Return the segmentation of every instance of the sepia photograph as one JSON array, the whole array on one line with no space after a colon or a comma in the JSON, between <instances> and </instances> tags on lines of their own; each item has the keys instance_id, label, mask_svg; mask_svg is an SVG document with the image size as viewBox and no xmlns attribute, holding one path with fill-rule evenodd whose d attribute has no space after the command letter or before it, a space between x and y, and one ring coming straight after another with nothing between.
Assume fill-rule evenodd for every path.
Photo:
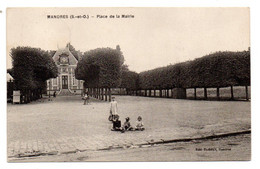
<instances>
[{"instance_id":1,"label":"sepia photograph","mask_svg":"<svg viewBox=\"0 0 260 169\"><path fill-rule=\"evenodd\" d=\"M45 162L173 162L196 161L251 161L251 108L250 9L246 7L81 7L67 8L35 7L11 7L6 9L6 60L7 110L6 114L7 136L7 163Z\"/></svg>"}]
</instances>

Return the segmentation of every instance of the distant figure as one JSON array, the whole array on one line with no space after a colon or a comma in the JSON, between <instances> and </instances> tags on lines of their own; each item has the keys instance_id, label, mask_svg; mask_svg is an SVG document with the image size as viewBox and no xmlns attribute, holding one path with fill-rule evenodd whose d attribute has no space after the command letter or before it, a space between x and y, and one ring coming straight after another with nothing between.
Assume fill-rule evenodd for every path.
<instances>
[{"instance_id":1,"label":"distant figure","mask_svg":"<svg viewBox=\"0 0 260 169\"><path fill-rule=\"evenodd\" d=\"M54 97L56 97L56 91L54 91L53 96Z\"/></svg>"},{"instance_id":2,"label":"distant figure","mask_svg":"<svg viewBox=\"0 0 260 169\"><path fill-rule=\"evenodd\" d=\"M115 97L112 97L112 100L110 104L110 114L113 118L115 115L118 115L118 111L117 102L115 101Z\"/></svg>"},{"instance_id":3,"label":"distant figure","mask_svg":"<svg viewBox=\"0 0 260 169\"><path fill-rule=\"evenodd\" d=\"M123 127L121 128L124 130L133 130L133 128L130 123L130 119L131 118L127 117L125 122L124 123Z\"/></svg>"},{"instance_id":4,"label":"distant figure","mask_svg":"<svg viewBox=\"0 0 260 169\"><path fill-rule=\"evenodd\" d=\"M135 130L138 130L143 131L145 129L144 126L143 121L142 123L142 118L140 115L137 119L136 126Z\"/></svg>"},{"instance_id":5,"label":"distant figure","mask_svg":"<svg viewBox=\"0 0 260 169\"><path fill-rule=\"evenodd\" d=\"M86 92L83 98L84 102L84 105L89 104L89 97L88 92Z\"/></svg>"}]
</instances>

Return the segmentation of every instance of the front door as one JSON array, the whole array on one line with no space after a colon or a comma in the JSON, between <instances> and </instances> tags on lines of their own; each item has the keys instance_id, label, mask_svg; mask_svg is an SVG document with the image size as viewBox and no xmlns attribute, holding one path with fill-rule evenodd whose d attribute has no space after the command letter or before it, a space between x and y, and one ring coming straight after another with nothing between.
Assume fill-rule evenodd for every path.
<instances>
[{"instance_id":1,"label":"front door","mask_svg":"<svg viewBox=\"0 0 260 169\"><path fill-rule=\"evenodd\" d=\"M62 76L62 89L68 89L68 76Z\"/></svg>"}]
</instances>

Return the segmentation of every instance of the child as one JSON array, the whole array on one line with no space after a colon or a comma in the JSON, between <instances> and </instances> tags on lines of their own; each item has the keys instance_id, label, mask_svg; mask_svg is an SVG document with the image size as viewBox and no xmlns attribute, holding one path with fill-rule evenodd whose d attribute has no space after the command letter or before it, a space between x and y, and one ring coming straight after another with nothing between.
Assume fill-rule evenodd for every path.
<instances>
[{"instance_id":1,"label":"child","mask_svg":"<svg viewBox=\"0 0 260 169\"><path fill-rule=\"evenodd\" d=\"M113 126L111 130L114 131L122 131L121 125L121 121L119 120L119 116L117 115L115 115L113 120L112 123L113 121Z\"/></svg>"},{"instance_id":2,"label":"child","mask_svg":"<svg viewBox=\"0 0 260 169\"><path fill-rule=\"evenodd\" d=\"M84 105L86 105L86 103L89 104L89 97L88 92L86 92L83 99L84 99Z\"/></svg>"},{"instance_id":3,"label":"child","mask_svg":"<svg viewBox=\"0 0 260 169\"><path fill-rule=\"evenodd\" d=\"M112 97L112 100L110 104L110 115L112 118L113 121L115 115L119 115L118 114L117 102L115 101L115 97Z\"/></svg>"},{"instance_id":4,"label":"child","mask_svg":"<svg viewBox=\"0 0 260 169\"><path fill-rule=\"evenodd\" d=\"M133 129L130 123L130 119L131 118L127 117L125 123L124 121L123 130L133 130Z\"/></svg>"},{"instance_id":5,"label":"child","mask_svg":"<svg viewBox=\"0 0 260 169\"><path fill-rule=\"evenodd\" d=\"M136 119L139 121L136 122L136 126L135 130L138 130L143 131L145 129L144 126L143 122L142 121L142 117L140 116Z\"/></svg>"}]
</instances>

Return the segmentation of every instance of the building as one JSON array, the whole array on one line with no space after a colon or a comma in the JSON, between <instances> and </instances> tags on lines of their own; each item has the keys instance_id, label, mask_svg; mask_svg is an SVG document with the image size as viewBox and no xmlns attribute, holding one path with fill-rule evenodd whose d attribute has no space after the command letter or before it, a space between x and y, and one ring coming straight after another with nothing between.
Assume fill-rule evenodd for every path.
<instances>
[{"instance_id":1,"label":"building","mask_svg":"<svg viewBox=\"0 0 260 169\"><path fill-rule=\"evenodd\" d=\"M69 49L69 48L68 44L64 49L58 49L55 53L53 57L53 59L56 64L58 68L58 76L57 78L49 79L47 82L47 91L52 94L55 90L58 95L60 95L81 94L83 89L83 82L85 82L81 80L77 80L75 77L75 70L78 62L77 58L73 56Z\"/></svg>"}]
</instances>

